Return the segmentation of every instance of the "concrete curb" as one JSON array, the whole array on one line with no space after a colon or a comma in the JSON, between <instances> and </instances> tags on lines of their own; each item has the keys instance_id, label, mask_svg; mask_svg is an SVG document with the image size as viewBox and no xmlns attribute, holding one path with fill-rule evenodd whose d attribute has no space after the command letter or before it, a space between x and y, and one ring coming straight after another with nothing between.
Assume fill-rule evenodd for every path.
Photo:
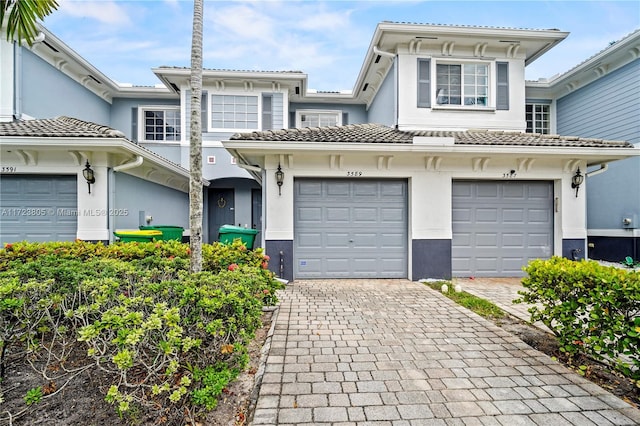
<instances>
[{"instance_id":1,"label":"concrete curb","mask_svg":"<svg viewBox=\"0 0 640 426\"><path fill-rule=\"evenodd\" d=\"M262 381L266 369L267 359L269 354L273 333L274 335L276 321L279 311L279 306L272 307L264 307L263 311L272 311L271 324L266 337L265 342L262 348L258 368L254 380L254 387L250 395L249 400L248 411L249 415L247 424L250 425L253 423L253 419Z\"/></svg>"}]
</instances>

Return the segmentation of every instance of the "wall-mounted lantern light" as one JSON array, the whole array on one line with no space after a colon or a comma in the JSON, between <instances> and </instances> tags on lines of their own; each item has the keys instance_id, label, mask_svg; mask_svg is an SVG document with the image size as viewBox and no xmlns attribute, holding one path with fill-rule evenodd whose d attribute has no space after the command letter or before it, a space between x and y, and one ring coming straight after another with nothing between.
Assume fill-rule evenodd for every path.
<instances>
[{"instance_id":1,"label":"wall-mounted lantern light","mask_svg":"<svg viewBox=\"0 0 640 426\"><path fill-rule=\"evenodd\" d=\"M578 191L580 186L583 182L584 181L584 177L581 173L579 167L572 178L572 182L571 186L576 190L576 197L578 197Z\"/></svg>"},{"instance_id":2,"label":"wall-mounted lantern light","mask_svg":"<svg viewBox=\"0 0 640 426\"><path fill-rule=\"evenodd\" d=\"M95 183L95 179L94 172L91 168L89 163L87 159L85 167L82 172L84 177L87 182L88 186L88 191L90 195L91 193L91 185Z\"/></svg>"},{"instance_id":3,"label":"wall-mounted lantern light","mask_svg":"<svg viewBox=\"0 0 640 426\"><path fill-rule=\"evenodd\" d=\"M281 166L279 163L278 166L276 173L275 171L276 182L278 186L279 191L279 195L281 195L281 188L283 184L284 178L284 173L281 168Z\"/></svg>"}]
</instances>

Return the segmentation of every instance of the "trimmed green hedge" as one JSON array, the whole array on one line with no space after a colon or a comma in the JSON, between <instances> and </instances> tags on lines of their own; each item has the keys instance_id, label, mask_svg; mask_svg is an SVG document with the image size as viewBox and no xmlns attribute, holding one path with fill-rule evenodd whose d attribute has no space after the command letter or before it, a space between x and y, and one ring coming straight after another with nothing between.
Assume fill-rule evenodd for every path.
<instances>
[{"instance_id":1,"label":"trimmed green hedge","mask_svg":"<svg viewBox=\"0 0 640 426\"><path fill-rule=\"evenodd\" d=\"M523 296L515 302L534 304L529 310L532 322L541 321L555 333L559 340L562 351L570 355L580 353L585 353L595 358L609 362L625 375L634 379L640 379L640 272L630 271L614 267L605 267L594 261L573 261L563 258L555 257L549 260L538 260L530 262L525 270L528 275L522 282L526 290L519 293Z\"/></svg>"},{"instance_id":2,"label":"trimmed green hedge","mask_svg":"<svg viewBox=\"0 0 640 426\"><path fill-rule=\"evenodd\" d=\"M188 245L172 241L148 243L119 243L108 246L78 241L73 243L24 243L8 244L0 252L0 362L3 377L9 353L27 349L32 355L56 361L64 360L73 348L82 347L86 354L85 363L73 367L77 373L89 368L102 371L112 380L104 398L115 406L121 415L135 413L158 418L179 419L188 411L193 416L215 407L224 388L247 364L247 346L261 322L262 306L277 303L276 292L282 286L267 268L268 258L259 250L247 250L241 243L205 245L203 249L205 272L189 274Z\"/></svg>"}]
</instances>

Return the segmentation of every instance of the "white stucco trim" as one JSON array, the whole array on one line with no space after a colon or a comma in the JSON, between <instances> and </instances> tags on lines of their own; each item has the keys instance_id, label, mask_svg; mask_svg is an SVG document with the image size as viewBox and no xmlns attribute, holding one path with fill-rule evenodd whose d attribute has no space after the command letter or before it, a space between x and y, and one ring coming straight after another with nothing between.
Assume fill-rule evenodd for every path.
<instances>
[{"instance_id":1,"label":"white stucco trim","mask_svg":"<svg viewBox=\"0 0 640 426\"><path fill-rule=\"evenodd\" d=\"M617 229L587 229L587 235L595 237L620 237L629 238L640 237L640 229Z\"/></svg>"}]
</instances>

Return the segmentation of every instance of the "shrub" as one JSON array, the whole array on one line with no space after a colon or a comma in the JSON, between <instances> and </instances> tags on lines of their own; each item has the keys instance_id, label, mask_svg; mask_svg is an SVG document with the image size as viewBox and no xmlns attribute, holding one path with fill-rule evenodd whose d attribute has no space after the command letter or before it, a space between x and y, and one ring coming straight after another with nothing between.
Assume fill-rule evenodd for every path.
<instances>
[{"instance_id":1,"label":"shrub","mask_svg":"<svg viewBox=\"0 0 640 426\"><path fill-rule=\"evenodd\" d=\"M4 374L6 353L18 345L44 360L62 365L67 355L80 344L86 348L86 360L74 366L73 375L90 368L102 370L111 380L105 399L115 405L121 414L142 408L165 419L181 419L187 411L192 416L216 406L219 395L247 364L247 345L260 323L262 305L276 303L276 290L282 287L266 267L267 257L259 250L250 251L238 242L228 245L205 245L205 272L189 274L189 246L174 241L147 243L119 243L108 246L78 241L72 243L19 243L6 245L0 252L0 362ZM35 390L28 400L36 403ZM49 364L40 372L46 377Z\"/></svg>"},{"instance_id":2,"label":"shrub","mask_svg":"<svg viewBox=\"0 0 640 426\"><path fill-rule=\"evenodd\" d=\"M594 261L584 261L577 262L562 258L556 257L549 260L538 260L530 262L525 269L528 275L522 281L526 290L520 293L522 297L515 301L534 304L529 310L532 322L541 321L555 333L559 340L562 351L570 355L585 353L595 358L613 363L616 368L624 374L634 379L640 379L640 273L613 267L605 267Z\"/></svg>"}]
</instances>

